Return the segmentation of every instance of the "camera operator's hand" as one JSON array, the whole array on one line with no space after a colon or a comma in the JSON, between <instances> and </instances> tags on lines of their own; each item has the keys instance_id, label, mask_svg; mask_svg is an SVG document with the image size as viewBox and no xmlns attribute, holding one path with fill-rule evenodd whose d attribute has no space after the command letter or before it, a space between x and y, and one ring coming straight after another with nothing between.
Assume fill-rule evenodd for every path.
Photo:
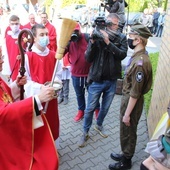
<instances>
[{"instance_id":1,"label":"camera operator's hand","mask_svg":"<svg viewBox=\"0 0 170 170\"><path fill-rule=\"evenodd\" d=\"M105 6L102 2L101 5L101 7L104 7Z\"/></svg>"},{"instance_id":2,"label":"camera operator's hand","mask_svg":"<svg viewBox=\"0 0 170 170\"><path fill-rule=\"evenodd\" d=\"M103 35L103 39L106 44L108 45L110 43L109 36L104 30L100 30L101 34Z\"/></svg>"}]
</instances>

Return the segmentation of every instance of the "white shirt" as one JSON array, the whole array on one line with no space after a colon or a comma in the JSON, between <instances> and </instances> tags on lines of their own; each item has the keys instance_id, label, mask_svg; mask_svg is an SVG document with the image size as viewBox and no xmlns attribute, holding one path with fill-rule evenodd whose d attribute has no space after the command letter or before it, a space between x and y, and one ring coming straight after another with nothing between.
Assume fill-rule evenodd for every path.
<instances>
[{"instance_id":1,"label":"white shirt","mask_svg":"<svg viewBox=\"0 0 170 170\"><path fill-rule=\"evenodd\" d=\"M30 73L30 68L28 60L28 57L25 53L25 67L26 71L25 75L27 76L27 84L25 85L25 89L26 95L27 97L32 96L39 93L40 91L40 89L43 84L38 83L33 81L32 80ZM32 52L34 52L43 57L45 57L49 54L49 50L46 46L46 48L43 52L38 49L35 45L33 45L32 50ZM57 69L55 77L55 81L60 81L61 83L61 78L62 68L61 61L59 61L57 66Z\"/></svg>"}]
</instances>

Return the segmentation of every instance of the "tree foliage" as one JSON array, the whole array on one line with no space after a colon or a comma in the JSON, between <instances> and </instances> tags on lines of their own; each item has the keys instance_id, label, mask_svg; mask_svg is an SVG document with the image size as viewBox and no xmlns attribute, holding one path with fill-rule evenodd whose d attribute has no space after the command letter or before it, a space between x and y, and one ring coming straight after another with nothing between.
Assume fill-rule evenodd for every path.
<instances>
[{"instance_id":1,"label":"tree foliage","mask_svg":"<svg viewBox=\"0 0 170 170\"><path fill-rule=\"evenodd\" d=\"M168 3L168 0L166 0L164 4L164 10L166 11Z\"/></svg>"},{"instance_id":2,"label":"tree foliage","mask_svg":"<svg viewBox=\"0 0 170 170\"><path fill-rule=\"evenodd\" d=\"M53 2L53 0L45 0L45 4L44 2L45 6L50 6Z\"/></svg>"},{"instance_id":3,"label":"tree foliage","mask_svg":"<svg viewBox=\"0 0 170 170\"><path fill-rule=\"evenodd\" d=\"M148 115L148 113L151 100L152 94L154 83L155 78L156 74L157 66L158 62L158 58L159 54L158 52L156 53L149 54L149 56L152 66L153 78L153 82L152 86L150 90L147 94L144 95L145 105L145 110Z\"/></svg>"},{"instance_id":4,"label":"tree foliage","mask_svg":"<svg viewBox=\"0 0 170 170\"><path fill-rule=\"evenodd\" d=\"M60 0L62 1L61 5L62 3L61 7L70 6L68 5L77 4L86 4L86 0Z\"/></svg>"},{"instance_id":5,"label":"tree foliage","mask_svg":"<svg viewBox=\"0 0 170 170\"><path fill-rule=\"evenodd\" d=\"M128 4L128 8L125 10L129 10L131 12L140 11L141 13L145 8L149 8L162 7L165 11L167 7L167 4L168 0L137 0L139 1L133 0L126 0L126 1ZM73 4L86 4L87 1L85 0L60 0L61 2L61 6L62 8L68 6L72 5ZM45 0L44 6L45 5L47 9L55 0Z\"/></svg>"},{"instance_id":6,"label":"tree foliage","mask_svg":"<svg viewBox=\"0 0 170 170\"><path fill-rule=\"evenodd\" d=\"M168 0L138 0L138 2L135 0L126 0L129 5L127 9L130 9L128 10L132 12L141 11L141 12L146 8L150 8L161 7L165 9L166 11L167 5Z\"/></svg>"}]
</instances>

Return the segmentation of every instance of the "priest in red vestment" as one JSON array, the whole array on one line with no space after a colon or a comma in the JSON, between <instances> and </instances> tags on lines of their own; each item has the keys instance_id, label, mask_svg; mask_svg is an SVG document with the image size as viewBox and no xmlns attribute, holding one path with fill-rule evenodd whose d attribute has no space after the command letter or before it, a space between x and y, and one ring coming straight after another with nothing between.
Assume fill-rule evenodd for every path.
<instances>
[{"instance_id":1,"label":"priest in red vestment","mask_svg":"<svg viewBox=\"0 0 170 170\"><path fill-rule=\"evenodd\" d=\"M24 24L23 28L31 29L33 25L34 26L36 24L37 24L35 20L35 16L32 12L30 15L29 13L29 21L25 26Z\"/></svg>"},{"instance_id":2,"label":"priest in red vestment","mask_svg":"<svg viewBox=\"0 0 170 170\"><path fill-rule=\"evenodd\" d=\"M56 28L48 21L48 17L47 12L46 14L45 12L41 14L41 24L42 24L48 29L49 41L48 48L51 50L56 52L57 48L57 39Z\"/></svg>"},{"instance_id":3,"label":"priest in red vestment","mask_svg":"<svg viewBox=\"0 0 170 170\"><path fill-rule=\"evenodd\" d=\"M45 86L44 84L51 81L52 79L53 73L55 66L56 63L55 52L48 49L47 45L49 41L48 32L47 28L41 24L37 24L33 26L31 30L33 34L34 38L34 44L31 52L27 52L25 56L25 65L27 78L28 80L26 85L25 86L26 96L31 96L39 92L41 88ZM44 111L46 112L45 117L46 117L52 132L55 141L59 136L59 123L58 106L57 99L54 99L48 103L48 106L46 111L44 106ZM57 72L56 73L55 80L61 82L61 75L62 69L61 62L58 62Z\"/></svg>"},{"instance_id":4,"label":"priest in red vestment","mask_svg":"<svg viewBox=\"0 0 170 170\"><path fill-rule=\"evenodd\" d=\"M17 77L17 80L11 83L10 88L5 81L4 76L0 74L0 134L1 138L0 143L0 169L7 170L58 170L59 161L58 160L58 155L55 147L53 138L47 121L44 115L41 111L42 103L47 102L52 100L55 93L54 87L43 87L39 94L21 101L17 101L20 93L19 85L24 85L26 82L26 77L21 78ZM0 50L0 73L2 70L3 58Z\"/></svg>"},{"instance_id":5,"label":"priest in red vestment","mask_svg":"<svg viewBox=\"0 0 170 170\"><path fill-rule=\"evenodd\" d=\"M18 41L17 43L18 36L20 32L23 27L24 26L20 25L20 20L18 16L14 15L12 15L9 19L9 25L6 30L5 33L5 39L6 51L4 67L3 73L6 75L10 76L13 82L15 80L18 74L19 70L20 62L18 57L20 54L18 46Z\"/></svg>"}]
</instances>

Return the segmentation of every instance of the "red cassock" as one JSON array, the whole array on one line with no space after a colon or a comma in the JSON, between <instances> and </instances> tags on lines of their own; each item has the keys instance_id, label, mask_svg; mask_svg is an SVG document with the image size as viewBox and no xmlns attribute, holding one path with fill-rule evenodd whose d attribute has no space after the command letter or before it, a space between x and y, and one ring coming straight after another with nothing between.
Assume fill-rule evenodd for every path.
<instances>
[{"instance_id":1,"label":"red cassock","mask_svg":"<svg viewBox=\"0 0 170 170\"><path fill-rule=\"evenodd\" d=\"M9 61L9 66L10 64L11 73L13 70L12 78L11 76L13 82L16 78L19 72L20 62L20 61L16 59L17 57L20 53L18 45L17 38L12 38L11 35L8 34L8 31L11 31L10 27L8 26L5 33L6 43L7 52ZM24 26L20 26L20 29L24 28L22 27Z\"/></svg>"},{"instance_id":2,"label":"red cassock","mask_svg":"<svg viewBox=\"0 0 170 170\"><path fill-rule=\"evenodd\" d=\"M56 61L55 56L55 52L52 51L51 50L47 56L40 56L34 52L27 52L29 64L30 74L32 81L42 84L43 84L52 80L52 77L55 66ZM57 99L53 99L53 100L49 102L46 114L45 115L50 126L54 139L55 141L59 136L59 121L58 108L58 104Z\"/></svg>"},{"instance_id":3,"label":"red cassock","mask_svg":"<svg viewBox=\"0 0 170 170\"><path fill-rule=\"evenodd\" d=\"M56 52L57 48L57 37L56 30L54 26L48 22L45 26L48 30L49 40L50 42L48 46L49 49Z\"/></svg>"},{"instance_id":4,"label":"red cassock","mask_svg":"<svg viewBox=\"0 0 170 170\"><path fill-rule=\"evenodd\" d=\"M24 100L13 103L12 102L11 92L9 87L0 79L0 137L1 135L0 144L0 169L3 170L58 170L58 155L54 143L51 132L45 117L42 114L42 118L44 122L44 126L33 130L33 119L34 101L32 97Z\"/></svg>"},{"instance_id":5,"label":"red cassock","mask_svg":"<svg viewBox=\"0 0 170 170\"><path fill-rule=\"evenodd\" d=\"M11 31L11 30L10 26L8 26L5 31L5 37L7 33L9 31ZM23 26L21 24L20 27L21 31L23 28Z\"/></svg>"},{"instance_id":6,"label":"red cassock","mask_svg":"<svg viewBox=\"0 0 170 170\"><path fill-rule=\"evenodd\" d=\"M31 26L30 22L28 23L27 24L22 27L25 28L26 28L31 30L32 26ZM35 24L37 24L36 22Z\"/></svg>"}]
</instances>

